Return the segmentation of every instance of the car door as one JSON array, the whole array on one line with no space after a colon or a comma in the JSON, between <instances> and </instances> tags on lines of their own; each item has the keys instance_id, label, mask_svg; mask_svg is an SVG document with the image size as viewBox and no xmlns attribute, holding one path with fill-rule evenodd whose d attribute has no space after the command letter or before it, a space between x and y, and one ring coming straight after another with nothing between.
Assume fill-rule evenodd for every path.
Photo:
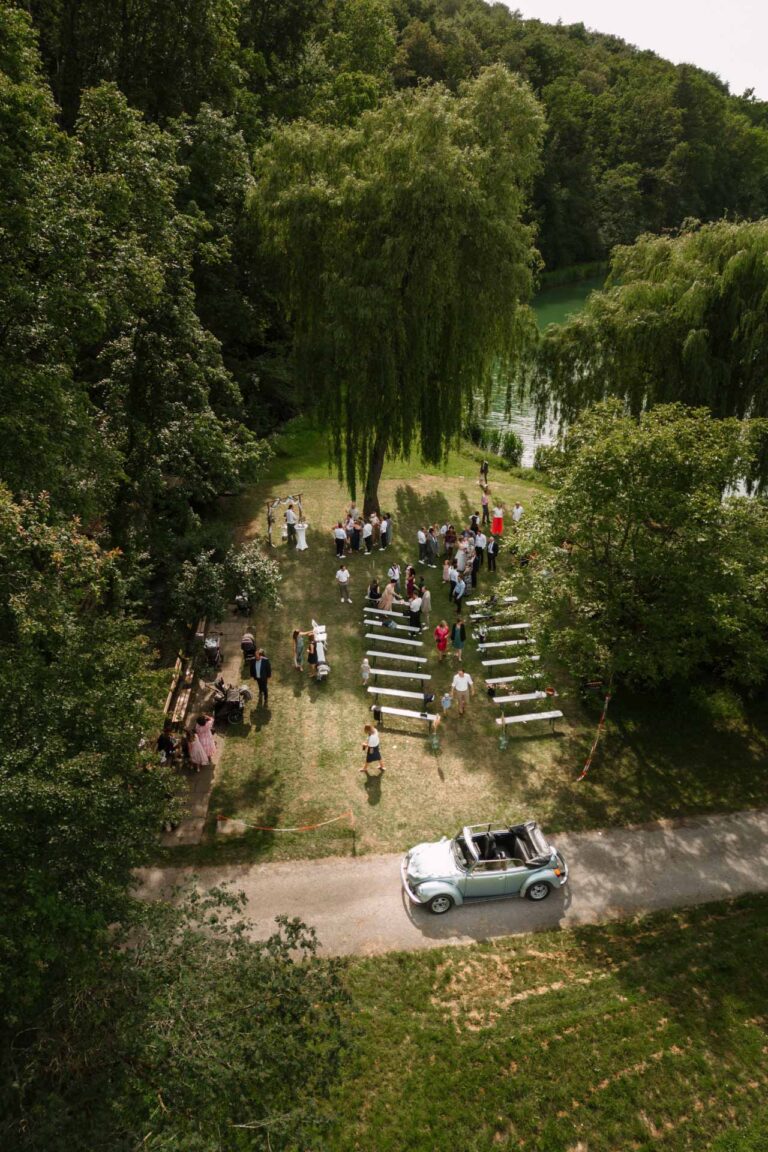
<instances>
[{"instance_id":1,"label":"car door","mask_svg":"<svg viewBox=\"0 0 768 1152\"><path fill-rule=\"evenodd\" d=\"M498 896L506 895L507 874L507 860L494 860L492 861L479 861L469 868L461 884L465 900Z\"/></svg>"},{"instance_id":2,"label":"car door","mask_svg":"<svg viewBox=\"0 0 768 1152\"><path fill-rule=\"evenodd\" d=\"M523 861L519 859L509 859L505 861L506 865L505 880L505 893L509 895L519 895L522 887L529 873L529 869L525 865Z\"/></svg>"}]
</instances>

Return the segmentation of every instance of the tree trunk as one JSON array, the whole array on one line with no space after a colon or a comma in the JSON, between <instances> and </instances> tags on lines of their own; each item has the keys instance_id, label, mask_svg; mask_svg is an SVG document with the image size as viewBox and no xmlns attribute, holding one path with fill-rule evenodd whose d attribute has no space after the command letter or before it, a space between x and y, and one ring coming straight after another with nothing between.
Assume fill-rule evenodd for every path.
<instances>
[{"instance_id":1,"label":"tree trunk","mask_svg":"<svg viewBox=\"0 0 768 1152\"><path fill-rule=\"evenodd\" d=\"M379 433L376 437L369 457L364 496L363 516L367 518L373 511L380 515L380 508L378 494L378 489L383 469L386 449L386 443L384 435Z\"/></svg>"}]
</instances>

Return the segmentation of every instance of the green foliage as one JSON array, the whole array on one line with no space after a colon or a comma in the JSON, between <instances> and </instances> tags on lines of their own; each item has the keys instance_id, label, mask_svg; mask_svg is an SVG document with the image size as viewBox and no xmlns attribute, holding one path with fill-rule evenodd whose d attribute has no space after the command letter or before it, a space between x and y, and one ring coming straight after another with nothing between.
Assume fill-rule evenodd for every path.
<instances>
[{"instance_id":1,"label":"green foliage","mask_svg":"<svg viewBox=\"0 0 768 1152\"><path fill-rule=\"evenodd\" d=\"M740 420L715 420L705 411L660 405L637 418L629 417L614 400L591 408L567 433L559 459L551 466L557 492L526 515L516 541L521 550L534 556L529 572L536 634L542 647L567 664L577 676L606 675L630 683L649 685L689 679L706 669L752 691L767 679L768 655L763 639L768 621L768 503L763 499L723 495L754 467L750 440Z\"/></svg>"},{"instance_id":2,"label":"green foliage","mask_svg":"<svg viewBox=\"0 0 768 1152\"><path fill-rule=\"evenodd\" d=\"M346 1037L344 1019L348 998L342 983L343 962L317 958L315 933L297 920L279 919L276 932L264 942L252 942L239 915L243 900L215 891L209 896L188 895L177 909L165 903L144 910L142 927L88 960L30 1034L23 1038L4 1067L0 1129L4 1145L28 1152L107 1152L136 1145L175 1152L215 1152L223 1147L251 1152L319 1147L321 1106L336 1076Z\"/></svg>"},{"instance_id":3,"label":"green foliage","mask_svg":"<svg viewBox=\"0 0 768 1152\"><path fill-rule=\"evenodd\" d=\"M58 519L44 502L16 504L6 489L0 489L0 706L5 721L0 761L0 855L8 864L0 875L0 1017L20 1020L81 962L86 952L126 910L132 869L144 861L168 808L168 780L155 764L150 741L159 717L146 701L160 697L160 684L150 669L148 647L130 620L104 610L120 594L117 556L103 552L76 522Z\"/></svg>"},{"instance_id":4,"label":"green foliage","mask_svg":"<svg viewBox=\"0 0 768 1152\"><path fill-rule=\"evenodd\" d=\"M592 293L584 309L563 326L549 329L540 347L532 390L541 415L551 406L568 421L589 404L610 394L623 398L634 413L654 404L673 401L706 406L715 416L768 416L768 220L751 223L694 226L674 237L644 237L633 246L615 251L605 290Z\"/></svg>"},{"instance_id":5,"label":"green foliage","mask_svg":"<svg viewBox=\"0 0 768 1152\"><path fill-rule=\"evenodd\" d=\"M529 91L501 67L487 69L455 98L439 86L401 93L345 130L301 123L278 130L258 158L258 193L254 203L256 217L283 273L282 290L292 318L296 371L307 402L316 406L333 431L337 462L354 492L359 475L374 480L369 489L374 499L384 452L407 453L417 439L426 460L438 461L462 425L462 409L478 386L489 388L492 371L514 360L530 329L529 313L520 304L530 294L534 254L531 229L522 221L526 192L536 168L542 120Z\"/></svg>"},{"instance_id":6,"label":"green foliage","mask_svg":"<svg viewBox=\"0 0 768 1152\"><path fill-rule=\"evenodd\" d=\"M524 445L520 436L513 429L508 429L502 434L499 449L499 453L508 464L515 467L520 466L522 459L524 449Z\"/></svg>"},{"instance_id":7,"label":"green foliage","mask_svg":"<svg viewBox=\"0 0 768 1152\"><path fill-rule=\"evenodd\" d=\"M280 602L278 588L282 578L279 565L271 556L264 551L262 543L257 540L253 540L240 547L233 547L227 555L224 562L229 594L232 599L238 593L245 593L253 607L264 605L270 608L276 608Z\"/></svg>"}]
</instances>

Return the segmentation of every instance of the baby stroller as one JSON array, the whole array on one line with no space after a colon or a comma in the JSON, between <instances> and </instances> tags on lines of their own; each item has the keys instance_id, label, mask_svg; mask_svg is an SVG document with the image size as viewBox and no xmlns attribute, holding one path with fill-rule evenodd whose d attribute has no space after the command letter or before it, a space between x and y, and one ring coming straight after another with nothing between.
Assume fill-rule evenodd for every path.
<instances>
[{"instance_id":1,"label":"baby stroller","mask_svg":"<svg viewBox=\"0 0 768 1152\"><path fill-rule=\"evenodd\" d=\"M207 666L214 668L219 668L223 661L223 656L221 650L221 633L210 633L205 637L204 644L204 650Z\"/></svg>"},{"instance_id":2,"label":"baby stroller","mask_svg":"<svg viewBox=\"0 0 768 1152\"><path fill-rule=\"evenodd\" d=\"M216 722L220 724L225 722L233 725L242 723L245 705L253 699L253 694L247 686L242 685L238 687L230 684L225 687L224 680L220 677L211 687L213 692L213 709Z\"/></svg>"}]
</instances>

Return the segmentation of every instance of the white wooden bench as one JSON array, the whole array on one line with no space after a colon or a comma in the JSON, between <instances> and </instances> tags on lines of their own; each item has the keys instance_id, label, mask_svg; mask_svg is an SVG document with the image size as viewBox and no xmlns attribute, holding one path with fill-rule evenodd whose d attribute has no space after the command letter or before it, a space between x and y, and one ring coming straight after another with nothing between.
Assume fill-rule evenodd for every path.
<instances>
[{"instance_id":1,"label":"white wooden bench","mask_svg":"<svg viewBox=\"0 0 768 1152\"><path fill-rule=\"evenodd\" d=\"M486 627L481 629L487 633L526 629L530 627L529 623L510 622Z\"/></svg>"},{"instance_id":2,"label":"white wooden bench","mask_svg":"<svg viewBox=\"0 0 768 1152\"><path fill-rule=\"evenodd\" d=\"M431 681L431 674L412 671L404 671L376 668L378 667L371 667L370 672L372 676L385 676L391 678L414 680L422 682Z\"/></svg>"},{"instance_id":3,"label":"white wooden bench","mask_svg":"<svg viewBox=\"0 0 768 1152\"><path fill-rule=\"evenodd\" d=\"M521 674L489 678L485 680L487 686L492 687L503 684L542 678L542 673L535 672L522 675Z\"/></svg>"},{"instance_id":4,"label":"white wooden bench","mask_svg":"<svg viewBox=\"0 0 768 1152\"><path fill-rule=\"evenodd\" d=\"M479 652L484 652L489 650L535 644L534 638L527 638L525 639L510 639L479 644L478 649Z\"/></svg>"},{"instance_id":5,"label":"white wooden bench","mask_svg":"<svg viewBox=\"0 0 768 1152\"><path fill-rule=\"evenodd\" d=\"M495 696L492 701L498 705L511 704L509 703L518 704L535 700L548 698L551 694L544 691L535 691L528 693L511 694L503 696Z\"/></svg>"},{"instance_id":6,"label":"white wooden bench","mask_svg":"<svg viewBox=\"0 0 768 1152\"><path fill-rule=\"evenodd\" d=\"M514 657L501 659L483 660L482 665L486 667L503 666L520 663L528 660L533 661L537 661L541 658L537 655L530 656Z\"/></svg>"},{"instance_id":7,"label":"white wooden bench","mask_svg":"<svg viewBox=\"0 0 768 1152\"><path fill-rule=\"evenodd\" d=\"M395 652L385 652L374 650L368 650L365 656L370 657L383 658L411 663L425 664L427 661L426 657L409 655L405 653Z\"/></svg>"},{"instance_id":8,"label":"white wooden bench","mask_svg":"<svg viewBox=\"0 0 768 1152\"><path fill-rule=\"evenodd\" d=\"M471 621L484 621L497 620L511 610L503 607L499 610L494 612L479 612L471 613L469 617Z\"/></svg>"},{"instance_id":9,"label":"white wooden bench","mask_svg":"<svg viewBox=\"0 0 768 1152\"><path fill-rule=\"evenodd\" d=\"M500 726L520 723L524 724L535 721L546 720L550 722L550 727L554 730L555 721L563 717L563 713L557 709L553 711L532 713L521 715L514 715L497 717L495 723Z\"/></svg>"},{"instance_id":10,"label":"white wooden bench","mask_svg":"<svg viewBox=\"0 0 768 1152\"><path fill-rule=\"evenodd\" d=\"M432 727L439 718L435 715L424 711L418 712L413 710L386 706L380 706L375 704L371 706L371 711L376 714L382 727L383 727L383 716L393 716L419 720L427 722L431 731Z\"/></svg>"},{"instance_id":11,"label":"white wooden bench","mask_svg":"<svg viewBox=\"0 0 768 1152\"><path fill-rule=\"evenodd\" d=\"M383 628L395 631L410 633L420 633L421 629L414 626L403 624L394 624L381 620L364 619L363 623L365 627Z\"/></svg>"},{"instance_id":12,"label":"white wooden bench","mask_svg":"<svg viewBox=\"0 0 768 1152\"><path fill-rule=\"evenodd\" d=\"M415 692L404 689L381 687L368 687L368 693L380 696L397 697L411 699L416 699L424 702L424 692Z\"/></svg>"},{"instance_id":13,"label":"white wooden bench","mask_svg":"<svg viewBox=\"0 0 768 1152\"><path fill-rule=\"evenodd\" d=\"M380 616L401 618L406 614L401 611L385 610L371 607L367 607L363 610L368 613Z\"/></svg>"},{"instance_id":14,"label":"white wooden bench","mask_svg":"<svg viewBox=\"0 0 768 1152\"><path fill-rule=\"evenodd\" d=\"M374 633L365 633L365 638L380 642L384 642L407 647L424 647L424 642L420 640L416 640Z\"/></svg>"},{"instance_id":15,"label":"white wooden bench","mask_svg":"<svg viewBox=\"0 0 768 1152\"><path fill-rule=\"evenodd\" d=\"M467 606L474 607L483 607L487 609L495 607L497 605L507 605L519 602L517 596L505 596L497 599L494 604L490 604L488 598L477 598L467 601Z\"/></svg>"}]
</instances>

